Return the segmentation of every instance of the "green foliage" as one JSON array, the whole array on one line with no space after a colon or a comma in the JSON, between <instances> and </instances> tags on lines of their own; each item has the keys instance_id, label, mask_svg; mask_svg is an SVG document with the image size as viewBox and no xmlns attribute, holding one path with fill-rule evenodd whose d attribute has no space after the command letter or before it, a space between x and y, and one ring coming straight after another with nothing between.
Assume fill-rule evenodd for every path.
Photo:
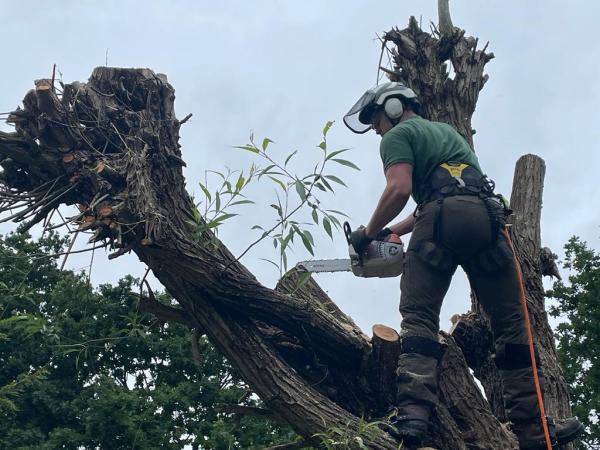
<instances>
[{"instance_id":1,"label":"green foliage","mask_svg":"<svg viewBox=\"0 0 600 450\"><path fill-rule=\"evenodd\" d=\"M228 169L224 172L214 171L205 171L205 176L204 183L200 182L199 185L204 196L204 201L198 202L192 210L192 224L195 228L195 234L198 239L205 231L210 229L217 233L219 225L238 214L229 212L235 206L255 203L247 198L242 192L251 182L255 178L258 169L252 164L246 177L243 171L232 171ZM218 178L221 184L215 191L213 196L208 187L208 178L209 174ZM202 205L204 210L202 216L198 208Z\"/></svg>"},{"instance_id":2,"label":"green foliage","mask_svg":"<svg viewBox=\"0 0 600 450\"><path fill-rule=\"evenodd\" d=\"M344 427L335 426L327 428L325 432L315 434L314 437L318 439L325 450L345 450L360 449L369 450L365 443L365 439L371 440L377 437L382 432L378 425L385 423L380 421L368 422L361 418L358 424L358 429L355 431L350 429L349 424ZM397 449L401 450L402 444Z\"/></svg>"},{"instance_id":3,"label":"green foliage","mask_svg":"<svg viewBox=\"0 0 600 450\"><path fill-rule=\"evenodd\" d=\"M574 412L587 428L588 434L582 441L586 448L600 448L600 425L598 421L600 413L600 345L600 255L574 236L565 246L566 256L564 267L571 270L568 285L560 281L555 282L552 290L546 294L558 301L558 305L551 308L551 316L567 319L558 325L556 332L558 340L558 352L566 379L569 385Z\"/></svg>"},{"instance_id":4,"label":"green foliage","mask_svg":"<svg viewBox=\"0 0 600 450\"><path fill-rule=\"evenodd\" d=\"M289 430L255 417L240 417L218 411L218 404L237 404L260 407L260 403L220 354L202 336L198 344L202 358L195 362L191 355L192 332L178 324L165 324L137 310L136 281L130 277L123 278L116 286L104 285L97 290L91 288L85 276L58 270L54 258L35 256L60 252L66 241L53 233L35 242L20 234L11 234L0 240L0 424L0 449L134 449L180 449L187 445L197 449L254 449L292 440L295 435ZM169 296L159 295L159 300L170 304Z\"/></svg>"},{"instance_id":5,"label":"green foliage","mask_svg":"<svg viewBox=\"0 0 600 450\"><path fill-rule=\"evenodd\" d=\"M242 252L241 257L254 245L264 239L270 237L279 257L277 261L264 259L277 267L282 275L288 268L288 252L297 237L309 254L314 255L314 237L308 228L320 225L330 238L333 239L333 227L337 228L341 226L340 219L347 216L343 212L322 207L323 195L335 193L334 184L346 186L343 180L329 172L332 163L359 170L357 166L350 161L338 157L349 149L328 151L327 134L334 122L327 122L323 129L313 170L302 176L296 174L289 164L298 151L279 156L273 154L268 144L274 143L270 138L263 138L261 146L257 146L252 135L248 144L234 147L254 154L267 165L263 168L252 163L247 180L243 176L243 172L206 172L216 176L221 187L212 194L205 177L205 183L199 185L205 198L197 204L193 212L196 236L200 236L207 227L216 230L221 223L238 214L227 212L231 207L252 202L241 192L252 180L271 182L275 189L275 199L269 204L276 217L268 224L254 224L251 229L260 231L260 236L249 248ZM296 217L304 211L309 211L310 217L309 221L302 221ZM234 190L232 186L231 177L240 174ZM215 200L225 194L229 196L226 202ZM198 207L204 204L204 216L200 215ZM245 197L243 201L231 201L237 196Z\"/></svg>"}]
</instances>

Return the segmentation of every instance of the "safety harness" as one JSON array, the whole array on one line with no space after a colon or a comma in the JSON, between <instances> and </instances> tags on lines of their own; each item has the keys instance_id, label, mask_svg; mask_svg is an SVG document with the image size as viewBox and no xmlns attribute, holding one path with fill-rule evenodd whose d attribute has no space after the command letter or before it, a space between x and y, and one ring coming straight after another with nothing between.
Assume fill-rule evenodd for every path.
<instances>
[{"instance_id":1,"label":"safety harness","mask_svg":"<svg viewBox=\"0 0 600 450\"><path fill-rule=\"evenodd\" d=\"M426 183L423 191L425 199L418 205L417 210L421 209L425 204L433 201L437 202L434 224L434 238L441 245L441 238L440 233L443 216L442 212L444 199L451 196L464 195L478 196L484 200L490 219L492 241L490 245L494 245L500 230L505 226L507 217L513 212L508 206L508 202L502 195L494 193L495 185L494 181L485 176L475 167L462 162L449 161L443 163L436 167Z\"/></svg>"},{"instance_id":2,"label":"safety harness","mask_svg":"<svg viewBox=\"0 0 600 450\"><path fill-rule=\"evenodd\" d=\"M424 193L424 203L435 200L442 199L449 196L460 195L477 195L483 198L492 197L502 197L494 194L495 183L484 175L475 167L465 163L461 162L448 161L441 164L434 170L425 186Z\"/></svg>"}]
</instances>

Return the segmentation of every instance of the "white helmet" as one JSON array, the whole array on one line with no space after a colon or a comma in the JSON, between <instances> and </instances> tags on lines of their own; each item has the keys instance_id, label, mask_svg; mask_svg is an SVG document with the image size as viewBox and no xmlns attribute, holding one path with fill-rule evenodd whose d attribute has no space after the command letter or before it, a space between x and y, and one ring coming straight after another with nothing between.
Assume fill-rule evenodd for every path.
<instances>
[{"instance_id":1,"label":"white helmet","mask_svg":"<svg viewBox=\"0 0 600 450\"><path fill-rule=\"evenodd\" d=\"M387 82L368 90L356 103L343 118L345 124L353 133L363 134L371 129L371 120L374 113L379 109L383 109L386 115L392 120L400 118L404 111L401 99L402 98L418 105L418 100L416 94L412 90L401 83L397 82Z\"/></svg>"}]
</instances>

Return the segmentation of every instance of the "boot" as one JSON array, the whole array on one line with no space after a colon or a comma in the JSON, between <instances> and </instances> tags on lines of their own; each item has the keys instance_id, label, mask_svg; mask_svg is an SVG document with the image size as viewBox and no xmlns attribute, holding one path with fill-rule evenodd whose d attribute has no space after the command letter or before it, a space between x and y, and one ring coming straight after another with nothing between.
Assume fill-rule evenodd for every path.
<instances>
[{"instance_id":1,"label":"boot","mask_svg":"<svg viewBox=\"0 0 600 450\"><path fill-rule=\"evenodd\" d=\"M412 404L401 406L401 410L397 409L388 415L388 422L382 428L397 439L402 440L404 444L417 447L421 445L428 430L430 412L430 408L424 405Z\"/></svg>"},{"instance_id":2,"label":"boot","mask_svg":"<svg viewBox=\"0 0 600 450\"><path fill-rule=\"evenodd\" d=\"M574 417L571 418L558 420L555 422L550 418L548 418L548 427L553 447L570 443L583 433L585 427ZM513 425L513 431L518 439L521 450L546 450L547 447L541 421L537 421L528 423Z\"/></svg>"},{"instance_id":3,"label":"boot","mask_svg":"<svg viewBox=\"0 0 600 450\"><path fill-rule=\"evenodd\" d=\"M414 335L405 335L401 337L400 344L401 351L399 356L397 374L397 396L395 413L390 415L389 422L391 426L390 433L410 446L419 446L427 433L432 409L438 404L437 391L437 370L438 362L444 354L445 348L438 342L425 337Z\"/></svg>"}]
</instances>

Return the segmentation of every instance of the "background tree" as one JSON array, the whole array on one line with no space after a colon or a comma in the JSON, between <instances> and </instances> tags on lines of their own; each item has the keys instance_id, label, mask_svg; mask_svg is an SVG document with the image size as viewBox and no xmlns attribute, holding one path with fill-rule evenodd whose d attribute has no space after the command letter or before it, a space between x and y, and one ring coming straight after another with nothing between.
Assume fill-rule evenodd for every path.
<instances>
[{"instance_id":1,"label":"background tree","mask_svg":"<svg viewBox=\"0 0 600 450\"><path fill-rule=\"evenodd\" d=\"M588 449L600 448L600 426L597 415L600 411L600 357L597 352L600 347L600 255L577 237L572 237L565 246L566 257L563 266L571 271L568 284L556 280L553 287L547 294L559 303L551 308L551 315L567 320L558 325L556 331L558 339L558 352L570 390L574 412L586 426L588 433L581 444Z\"/></svg>"},{"instance_id":2,"label":"background tree","mask_svg":"<svg viewBox=\"0 0 600 450\"><path fill-rule=\"evenodd\" d=\"M126 276L116 286L104 285L94 291L84 275L57 269L56 258L47 256L64 250L65 240L54 233L33 242L24 234L14 233L0 240L0 435L0 449L107 448L166 448L179 449L188 444L193 448L219 449L258 448L294 438L292 431L263 417L243 416L219 407L234 404L251 411L261 404L231 367L206 339L181 324L160 322L152 315L138 311L139 293L135 289L136 280ZM171 302L170 297L163 295L158 297L165 305Z\"/></svg>"}]
</instances>

